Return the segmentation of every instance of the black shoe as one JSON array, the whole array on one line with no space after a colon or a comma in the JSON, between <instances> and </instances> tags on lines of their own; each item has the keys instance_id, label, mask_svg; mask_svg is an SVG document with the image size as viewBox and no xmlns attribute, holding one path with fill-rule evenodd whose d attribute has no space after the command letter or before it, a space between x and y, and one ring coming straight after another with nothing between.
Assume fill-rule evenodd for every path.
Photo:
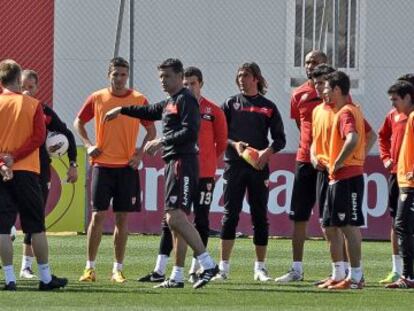
<instances>
[{"instance_id":1,"label":"black shoe","mask_svg":"<svg viewBox=\"0 0 414 311\"><path fill-rule=\"evenodd\" d=\"M199 279L199 275L196 273L190 273L189 276L188 282L193 284L197 282Z\"/></svg>"},{"instance_id":2,"label":"black shoe","mask_svg":"<svg viewBox=\"0 0 414 311\"><path fill-rule=\"evenodd\" d=\"M155 283L162 282L165 280L165 275L161 275L156 272L152 272L147 275L143 277L137 279L138 282L151 282Z\"/></svg>"},{"instance_id":3,"label":"black shoe","mask_svg":"<svg viewBox=\"0 0 414 311\"><path fill-rule=\"evenodd\" d=\"M14 282L9 282L7 285L6 283L3 289L3 290L10 291L15 291L17 290L16 285L16 283Z\"/></svg>"},{"instance_id":4,"label":"black shoe","mask_svg":"<svg viewBox=\"0 0 414 311\"><path fill-rule=\"evenodd\" d=\"M68 284L68 279L66 278L60 278L53 275L52 274L52 279L49 283L45 283L41 281L39 283L39 290L42 291L48 291L56 289L63 288Z\"/></svg>"},{"instance_id":5,"label":"black shoe","mask_svg":"<svg viewBox=\"0 0 414 311\"><path fill-rule=\"evenodd\" d=\"M175 280L171 279L166 279L165 281L158 285L154 286L154 288L184 288L184 282L176 282Z\"/></svg>"},{"instance_id":6,"label":"black shoe","mask_svg":"<svg viewBox=\"0 0 414 311\"><path fill-rule=\"evenodd\" d=\"M193 288L196 289L200 288L204 286L219 272L219 268L217 264L214 268L203 271L203 272L200 276L198 281L193 285Z\"/></svg>"}]
</instances>

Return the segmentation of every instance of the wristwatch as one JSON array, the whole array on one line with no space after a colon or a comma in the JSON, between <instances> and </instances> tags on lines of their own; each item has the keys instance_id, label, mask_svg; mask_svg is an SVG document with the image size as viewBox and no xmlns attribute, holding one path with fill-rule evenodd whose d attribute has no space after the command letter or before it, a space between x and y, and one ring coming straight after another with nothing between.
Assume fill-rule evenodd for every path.
<instances>
[{"instance_id":1,"label":"wristwatch","mask_svg":"<svg viewBox=\"0 0 414 311\"><path fill-rule=\"evenodd\" d=\"M70 167L72 167L77 168L78 166L78 164L74 161L70 161L70 165L69 163Z\"/></svg>"}]
</instances>

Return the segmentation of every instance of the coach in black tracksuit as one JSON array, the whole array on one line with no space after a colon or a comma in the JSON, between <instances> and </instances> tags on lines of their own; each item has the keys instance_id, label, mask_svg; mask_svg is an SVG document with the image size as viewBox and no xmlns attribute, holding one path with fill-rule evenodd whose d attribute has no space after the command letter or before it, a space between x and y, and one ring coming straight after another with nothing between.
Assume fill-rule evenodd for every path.
<instances>
[{"instance_id":1,"label":"coach in black tracksuit","mask_svg":"<svg viewBox=\"0 0 414 311\"><path fill-rule=\"evenodd\" d=\"M247 189L247 199L249 203L254 235L253 241L256 248L255 279L265 281L269 279L264 264L268 240L267 204L268 200L268 184L269 172L268 163L270 156L284 148L286 142L283 124L280 114L274 103L264 97L266 82L262 76L259 66L255 63L245 63L238 69L236 81L241 93L227 99L222 108L227 118L229 143L225 154L224 189L224 205L225 213L222 221L221 238L221 252L220 273L215 277L225 279L229 274L229 260L234 243L236 230L238 223L244 197ZM241 158L241 154L248 145L260 151L257 168L253 167ZM274 142L269 146L268 136L269 131Z\"/></svg>"},{"instance_id":2,"label":"coach in black tracksuit","mask_svg":"<svg viewBox=\"0 0 414 311\"><path fill-rule=\"evenodd\" d=\"M196 196L198 181L198 149L197 144L200 120L199 106L197 100L190 91L183 86L183 64L177 59L168 59L158 66L160 82L165 92L169 94L168 99L152 105L142 106L119 107L108 111L104 120L110 120L116 117L119 113L133 117L149 120L162 120L162 138L158 138L148 142L143 151L152 154L163 148L163 158L166 164L164 173L165 181L164 193L165 197L165 216L174 238L174 244L176 251L176 261L170 278L163 282L157 287L166 288L179 288L184 286L182 275L185 257L186 243L192 248L204 272L193 287L198 288L204 286L218 271L218 267L207 252L198 232L185 216L191 212L192 203Z\"/></svg>"}]
</instances>

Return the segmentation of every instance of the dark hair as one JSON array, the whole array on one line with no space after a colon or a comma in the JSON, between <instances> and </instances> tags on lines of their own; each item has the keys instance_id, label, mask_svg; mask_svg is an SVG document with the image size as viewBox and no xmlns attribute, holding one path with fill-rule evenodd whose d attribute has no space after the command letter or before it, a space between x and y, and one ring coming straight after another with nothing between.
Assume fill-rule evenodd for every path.
<instances>
[{"instance_id":1,"label":"dark hair","mask_svg":"<svg viewBox=\"0 0 414 311\"><path fill-rule=\"evenodd\" d=\"M326 75L331 73L335 71L336 69L329 65L324 63L317 65L312 72L311 77L314 78L318 78Z\"/></svg>"},{"instance_id":2,"label":"dark hair","mask_svg":"<svg viewBox=\"0 0 414 311\"><path fill-rule=\"evenodd\" d=\"M327 63L328 59L327 55L321 50L312 50L305 54L305 57L310 54L312 54L312 56L318 58L318 59L322 65L322 63Z\"/></svg>"},{"instance_id":3,"label":"dark hair","mask_svg":"<svg viewBox=\"0 0 414 311\"><path fill-rule=\"evenodd\" d=\"M239 88L238 75L241 70L246 70L250 72L253 76L255 78L258 80L258 90L260 94L265 95L267 91L268 86L267 82L263 76L262 75L260 68L257 63L253 62L248 62L244 63L238 68L236 76L236 84Z\"/></svg>"},{"instance_id":4,"label":"dark hair","mask_svg":"<svg viewBox=\"0 0 414 311\"><path fill-rule=\"evenodd\" d=\"M159 70L163 70L169 68L170 68L176 73L183 73L184 71L182 62L178 59L173 58L169 58L165 60L156 68Z\"/></svg>"},{"instance_id":5,"label":"dark hair","mask_svg":"<svg viewBox=\"0 0 414 311\"><path fill-rule=\"evenodd\" d=\"M401 76L396 80L400 81L406 81L410 83L414 86L414 74L410 73L406 74L405 74Z\"/></svg>"},{"instance_id":6,"label":"dark hair","mask_svg":"<svg viewBox=\"0 0 414 311\"><path fill-rule=\"evenodd\" d=\"M399 97L404 98L407 94L410 95L412 104L414 101L414 85L409 82L401 80L400 80L396 82L387 90L389 95L393 94L397 94Z\"/></svg>"},{"instance_id":7,"label":"dark hair","mask_svg":"<svg viewBox=\"0 0 414 311\"><path fill-rule=\"evenodd\" d=\"M6 59L0 62L0 83L4 86L6 86L20 80L21 74L22 69L21 69L20 65L13 60L11 59Z\"/></svg>"},{"instance_id":8,"label":"dark hair","mask_svg":"<svg viewBox=\"0 0 414 311\"><path fill-rule=\"evenodd\" d=\"M38 73L35 71L30 69L26 69L22 71L22 77L26 77L30 79L31 78L35 80L36 81L36 85L37 85L39 80L38 77Z\"/></svg>"},{"instance_id":9,"label":"dark hair","mask_svg":"<svg viewBox=\"0 0 414 311\"><path fill-rule=\"evenodd\" d=\"M335 71L331 73L326 75L325 78L328 82L331 88L334 89L337 85L341 90L342 95L348 95L350 90L350 80L347 74L341 71Z\"/></svg>"},{"instance_id":10,"label":"dark hair","mask_svg":"<svg viewBox=\"0 0 414 311\"><path fill-rule=\"evenodd\" d=\"M130 67L128 61L121 57L115 57L110 60L110 61L108 69L108 76L109 76L111 72L116 68L114 67L123 67L128 69L128 71Z\"/></svg>"},{"instance_id":11,"label":"dark hair","mask_svg":"<svg viewBox=\"0 0 414 311\"><path fill-rule=\"evenodd\" d=\"M199 68L192 66L191 66L184 69L184 77L189 77L193 76L197 77L198 80L201 84L203 81L203 76L201 70Z\"/></svg>"}]
</instances>

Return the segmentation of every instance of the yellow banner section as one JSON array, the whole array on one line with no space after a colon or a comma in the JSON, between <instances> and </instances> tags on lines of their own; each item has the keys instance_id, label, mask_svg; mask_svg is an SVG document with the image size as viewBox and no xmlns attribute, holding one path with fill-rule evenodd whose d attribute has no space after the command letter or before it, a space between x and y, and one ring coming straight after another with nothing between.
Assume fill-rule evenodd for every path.
<instances>
[{"instance_id":1,"label":"yellow banner section","mask_svg":"<svg viewBox=\"0 0 414 311\"><path fill-rule=\"evenodd\" d=\"M67 156L52 159L52 180L46 212L46 227L48 232L61 232L65 231L78 232L85 232L85 223L86 211L85 207L86 191L85 187L86 183L86 153L83 147L77 147L78 178L77 182L73 184L66 182L66 178L69 165Z\"/></svg>"}]
</instances>

